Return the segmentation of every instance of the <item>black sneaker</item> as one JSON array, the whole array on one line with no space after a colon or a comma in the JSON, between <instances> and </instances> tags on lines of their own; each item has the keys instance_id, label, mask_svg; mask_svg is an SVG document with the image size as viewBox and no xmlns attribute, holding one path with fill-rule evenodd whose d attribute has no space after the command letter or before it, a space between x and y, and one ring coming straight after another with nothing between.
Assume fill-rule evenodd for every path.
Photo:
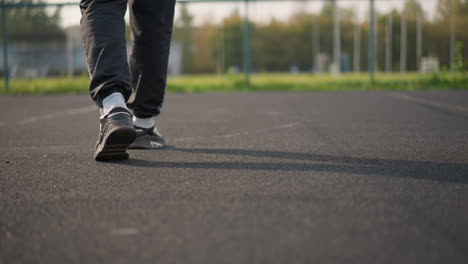
<instances>
[{"instance_id":1,"label":"black sneaker","mask_svg":"<svg viewBox=\"0 0 468 264\"><path fill-rule=\"evenodd\" d=\"M120 160L127 159L129 155L126 149L135 140L136 134L132 124L132 114L126 109L121 107L117 107L113 109L106 115L100 119L100 134L96 145L95 160L99 161Z\"/></svg>"},{"instance_id":2,"label":"black sneaker","mask_svg":"<svg viewBox=\"0 0 468 264\"><path fill-rule=\"evenodd\" d=\"M136 126L134 126L136 133L136 138L134 142L130 145L129 149L154 149L161 148L165 146L165 141L164 139L158 131L155 126L154 126L150 128L143 128Z\"/></svg>"}]
</instances>

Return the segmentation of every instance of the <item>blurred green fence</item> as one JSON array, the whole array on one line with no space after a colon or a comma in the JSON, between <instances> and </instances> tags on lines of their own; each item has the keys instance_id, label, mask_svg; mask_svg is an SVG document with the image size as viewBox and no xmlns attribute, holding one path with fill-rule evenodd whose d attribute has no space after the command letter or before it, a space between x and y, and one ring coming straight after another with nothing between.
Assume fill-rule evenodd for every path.
<instances>
[{"instance_id":1,"label":"blurred green fence","mask_svg":"<svg viewBox=\"0 0 468 264\"><path fill-rule=\"evenodd\" d=\"M241 71L245 74L244 81L249 85L251 72L311 72L320 73L329 72L338 77L342 71L359 72L365 69L369 74L370 85L373 84L375 71L398 72L414 71L427 72L440 70L439 63L454 71L463 66L465 35L456 32L462 32L468 13L468 3L463 0L437 0L438 17L431 20L424 14L425 1L412 0L233 0L178 0L179 22L175 24L173 42L180 44L177 48L182 57L181 72L186 73L234 72ZM3 63L2 73L7 90L12 71L9 62L9 36L21 36L20 32L9 30L9 25L16 26L8 19L15 13L11 10L29 10L49 8L78 7L78 2L49 2L29 0L1 0L1 8ZM192 25L193 16L187 7L201 3L237 3L241 11L235 12L225 18L217 25L206 23L196 26ZM265 9L265 5L252 11L256 4L261 3L297 2L301 4L286 22L272 19L267 23L256 21L256 11ZM69 46L69 36L66 32L67 49L71 49L67 54L67 62L57 63L56 68L67 68L69 75L77 74L73 68L73 58L84 57ZM361 20L357 19L356 10L346 9L340 3L366 3L369 9ZM393 9L385 13L375 11L375 3L400 2L405 5L401 11ZM25 36L33 36L31 40L27 40L40 48L37 40L42 34L61 39L59 28L54 35L49 29L48 33L33 29ZM320 12L312 13L303 10L302 4L320 2L324 4ZM50 67L43 72L33 74L27 73L20 76L38 76L61 75L62 71ZM38 55L36 51L18 44L14 47L16 53ZM47 60L46 54L36 60ZM18 72L17 66L12 69ZM32 20L31 24L39 24ZM457 39L459 48L457 53Z\"/></svg>"}]
</instances>

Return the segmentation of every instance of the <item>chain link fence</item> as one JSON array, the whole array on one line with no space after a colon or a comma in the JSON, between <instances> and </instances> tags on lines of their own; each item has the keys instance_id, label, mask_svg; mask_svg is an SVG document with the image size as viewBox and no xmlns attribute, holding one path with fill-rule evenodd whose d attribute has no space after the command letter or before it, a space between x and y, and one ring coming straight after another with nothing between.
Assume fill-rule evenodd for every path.
<instances>
[{"instance_id":1,"label":"chain link fence","mask_svg":"<svg viewBox=\"0 0 468 264\"><path fill-rule=\"evenodd\" d=\"M169 75L174 76L186 74L220 74L244 72L248 78L249 73L290 73L331 74L338 75L349 72L370 72L372 77L373 71L389 73L455 71L465 68L463 58L468 56L468 48L464 47L468 40L464 30L468 24L468 2L464 0L312 0L308 1L240 0L178 0L169 65ZM11 0L2 0L1 5L2 38L0 74L5 80L8 88L8 79L37 78L64 76L72 77L87 75L86 64L79 25L80 13L78 3L74 2Z\"/></svg>"}]
</instances>

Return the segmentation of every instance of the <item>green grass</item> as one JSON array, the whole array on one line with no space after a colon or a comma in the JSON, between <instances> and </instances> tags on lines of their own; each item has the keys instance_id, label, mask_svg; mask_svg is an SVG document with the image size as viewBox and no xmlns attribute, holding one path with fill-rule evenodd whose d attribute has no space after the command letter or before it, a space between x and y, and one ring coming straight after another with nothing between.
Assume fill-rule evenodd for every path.
<instances>
[{"instance_id":1,"label":"green grass","mask_svg":"<svg viewBox=\"0 0 468 264\"><path fill-rule=\"evenodd\" d=\"M446 89L468 90L468 74L456 73L431 74L425 75L411 73L406 75L394 74L377 74L375 84L372 88L367 74L344 74L339 77L335 77L328 75L299 74L295 75L287 74L252 74L250 86L246 85L243 75L187 75L168 79L168 92L187 93L249 91L341 91L364 90L400 90L404 91L413 90ZM86 77L74 78L59 77L55 78L31 79L16 79L11 81L9 91L5 90L4 82L0 79L0 94L84 94L88 92L89 79Z\"/></svg>"}]
</instances>

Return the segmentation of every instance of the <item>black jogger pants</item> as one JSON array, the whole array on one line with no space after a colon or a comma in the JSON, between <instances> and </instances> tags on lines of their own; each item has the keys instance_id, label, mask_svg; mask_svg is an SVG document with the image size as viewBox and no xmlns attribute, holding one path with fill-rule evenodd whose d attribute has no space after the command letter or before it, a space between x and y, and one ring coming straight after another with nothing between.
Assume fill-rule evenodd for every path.
<instances>
[{"instance_id":1,"label":"black jogger pants","mask_svg":"<svg viewBox=\"0 0 468 264\"><path fill-rule=\"evenodd\" d=\"M81 24L83 39L89 71L91 79L90 90L91 97L98 106L102 107L101 99L114 92L122 92L130 108L134 110L134 115L141 118L156 116L160 113L164 99L166 85L167 69L174 14L175 0L81 0L80 7L82 13ZM130 11L130 23L132 31L132 45L128 65L127 58L124 17L128 4Z\"/></svg>"}]
</instances>

